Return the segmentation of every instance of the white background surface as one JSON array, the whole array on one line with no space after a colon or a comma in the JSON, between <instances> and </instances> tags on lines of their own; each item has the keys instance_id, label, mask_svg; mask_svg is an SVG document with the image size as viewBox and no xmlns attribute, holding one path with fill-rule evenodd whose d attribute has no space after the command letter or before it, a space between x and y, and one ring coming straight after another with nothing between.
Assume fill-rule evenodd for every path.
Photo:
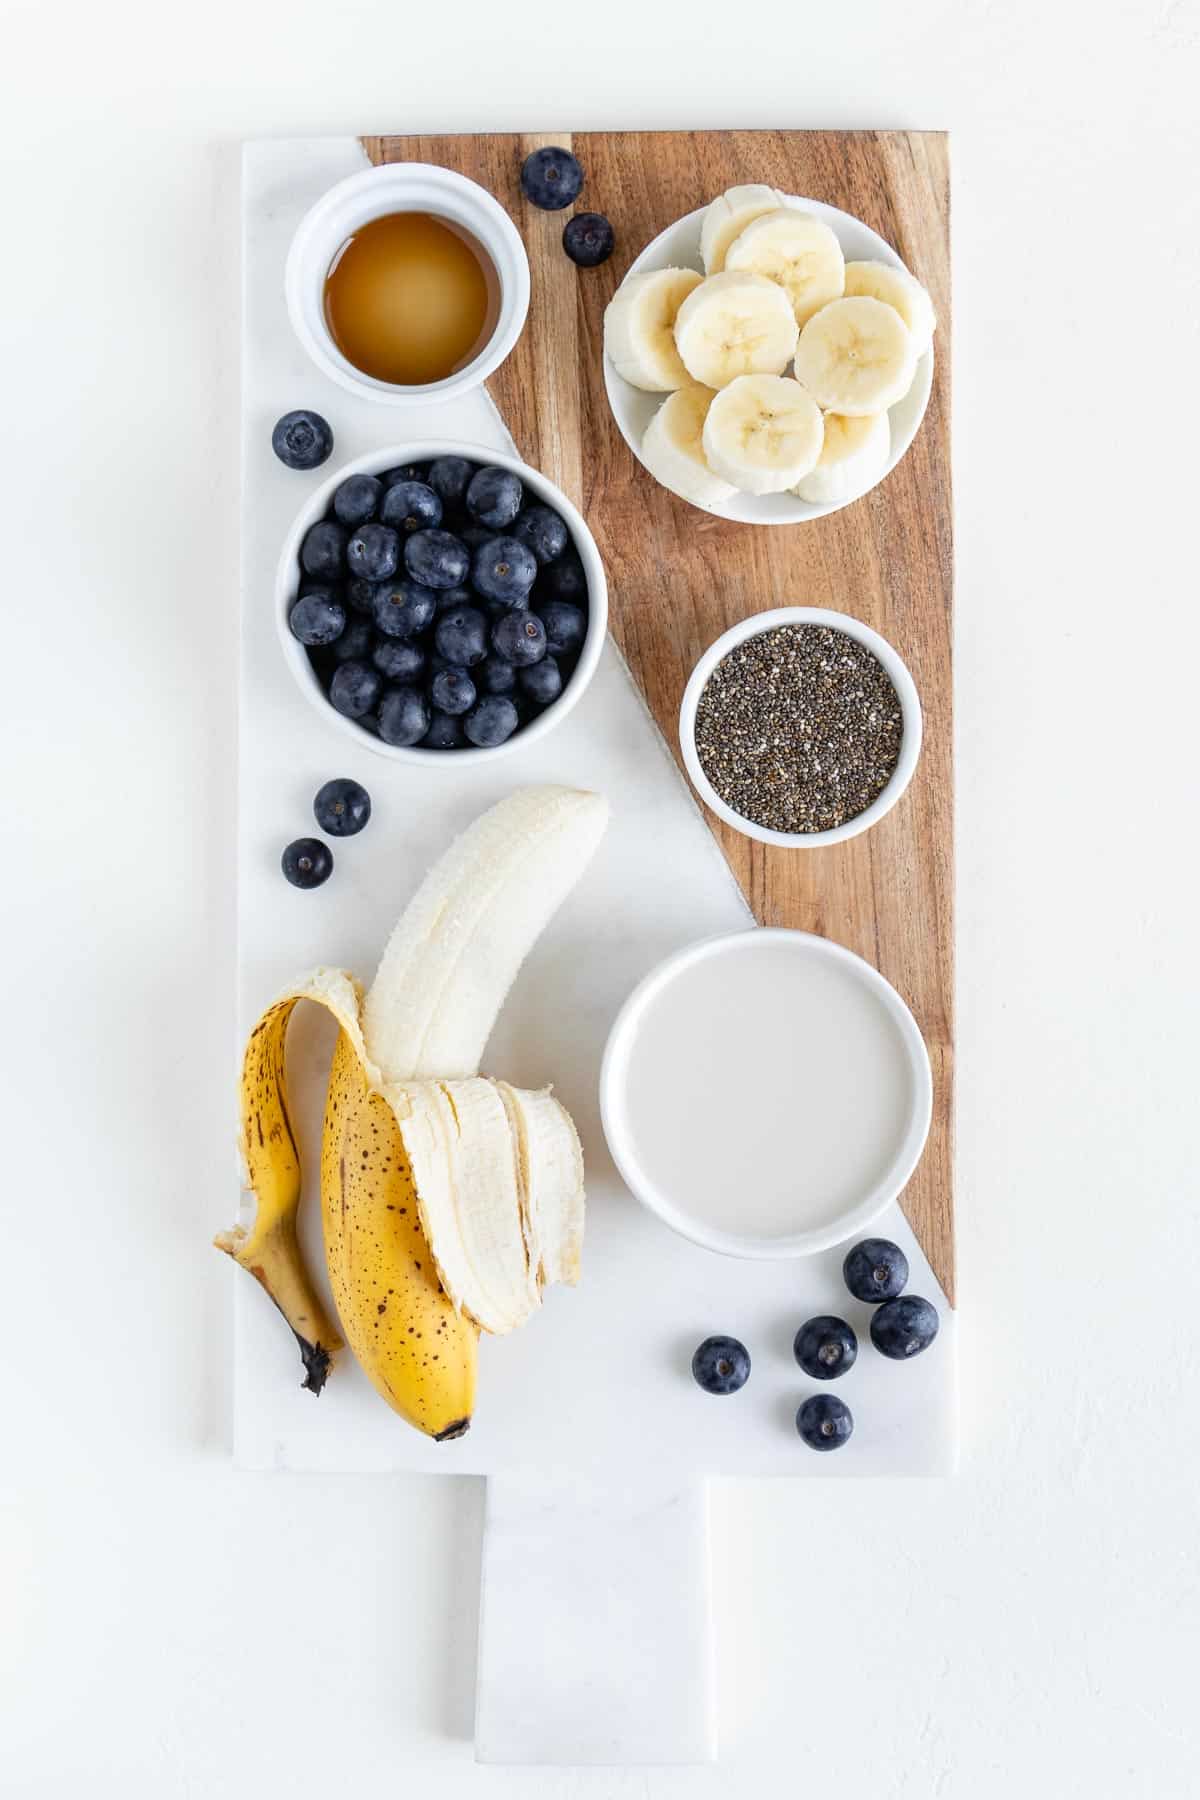
<instances>
[{"instance_id":1,"label":"white background surface","mask_svg":"<svg viewBox=\"0 0 1200 1800\"><path fill-rule=\"evenodd\" d=\"M887 1800L1083 1793L1175 1800L1196 1791L1194 1672L1200 1622L1194 918L1196 402L1200 289L1197 0L1082 6L939 0L833 8L400 9L355 5L39 6L5 5L3 383L6 848L5 1287L8 1379L0 1447L0 1786L19 1799L190 1800L319 1791L656 1800L816 1789ZM955 133L963 1472L953 1484L739 1484L715 1489L713 1515L722 1764L710 1772L535 1774L474 1768L469 1742L481 1488L472 1482L238 1476L226 1458L229 1272L203 1243L224 1218L233 1026L231 853L236 577L237 139L260 132L553 124L948 125Z\"/></svg>"}]
</instances>

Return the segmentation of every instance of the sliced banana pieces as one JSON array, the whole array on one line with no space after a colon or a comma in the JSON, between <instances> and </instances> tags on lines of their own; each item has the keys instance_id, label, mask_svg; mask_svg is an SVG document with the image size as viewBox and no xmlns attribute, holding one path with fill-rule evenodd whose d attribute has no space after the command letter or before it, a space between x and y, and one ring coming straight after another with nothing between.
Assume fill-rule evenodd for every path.
<instances>
[{"instance_id":1,"label":"sliced banana pieces","mask_svg":"<svg viewBox=\"0 0 1200 1800\"><path fill-rule=\"evenodd\" d=\"M744 492L761 495L792 489L817 463L823 443L823 419L816 402L797 381L785 377L748 375L735 379L718 394L709 408L703 431L703 450L712 468Z\"/></svg>"},{"instance_id":2,"label":"sliced banana pieces","mask_svg":"<svg viewBox=\"0 0 1200 1800\"><path fill-rule=\"evenodd\" d=\"M825 505L841 504L859 497L877 482L886 468L890 451L890 425L886 412L856 418L830 412L824 414L824 437L820 456L815 466L791 490L799 497L811 503Z\"/></svg>"},{"instance_id":3,"label":"sliced banana pieces","mask_svg":"<svg viewBox=\"0 0 1200 1800\"><path fill-rule=\"evenodd\" d=\"M910 331L917 357L923 355L932 342L936 324L933 303L926 289L907 271L879 261L856 261L845 264L845 295L850 296L870 296L894 307Z\"/></svg>"},{"instance_id":4,"label":"sliced banana pieces","mask_svg":"<svg viewBox=\"0 0 1200 1800\"><path fill-rule=\"evenodd\" d=\"M732 484L710 469L703 449L702 434L709 409L715 396L711 389L697 385L679 390L667 397L646 429L642 443L642 459L650 471L663 485L693 504L708 509L719 506L731 498L735 490Z\"/></svg>"},{"instance_id":5,"label":"sliced banana pieces","mask_svg":"<svg viewBox=\"0 0 1200 1800\"><path fill-rule=\"evenodd\" d=\"M681 359L692 380L718 390L740 376L756 374L780 375L796 351L798 331L792 305L784 290L766 277L748 272L727 271L708 277L682 302L675 323L675 342Z\"/></svg>"},{"instance_id":6,"label":"sliced banana pieces","mask_svg":"<svg viewBox=\"0 0 1200 1800\"><path fill-rule=\"evenodd\" d=\"M710 203L705 212L701 229L701 256L706 274L719 273L726 265L726 254L730 246L752 221L761 215L776 210L785 204L784 197L774 188L764 184L745 184L731 188Z\"/></svg>"},{"instance_id":7,"label":"sliced banana pieces","mask_svg":"<svg viewBox=\"0 0 1200 1800\"><path fill-rule=\"evenodd\" d=\"M696 270L669 268L627 276L609 303L604 318L604 349L617 372L633 386L646 391L670 392L687 384L689 377L675 345L674 328L682 302L704 279Z\"/></svg>"},{"instance_id":8,"label":"sliced banana pieces","mask_svg":"<svg viewBox=\"0 0 1200 1800\"><path fill-rule=\"evenodd\" d=\"M761 275L782 286L791 301L798 324L802 327L818 310L843 294L845 275L844 257L838 239L826 223L798 208L783 206L755 218L729 246L725 259L725 270L745 270Z\"/></svg>"},{"instance_id":9,"label":"sliced banana pieces","mask_svg":"<svg viewBox=\"0 0 1200 1800\"><path fill-rule=\"evenodd\" d=\"M811 318L801 332L795 359L795 374L823 409L850 416L863 416L883 411L904 397L913 381L917 358L912 337L898 312L892 306L866 295L834 300Z\"/></svg>"}]
</instances>

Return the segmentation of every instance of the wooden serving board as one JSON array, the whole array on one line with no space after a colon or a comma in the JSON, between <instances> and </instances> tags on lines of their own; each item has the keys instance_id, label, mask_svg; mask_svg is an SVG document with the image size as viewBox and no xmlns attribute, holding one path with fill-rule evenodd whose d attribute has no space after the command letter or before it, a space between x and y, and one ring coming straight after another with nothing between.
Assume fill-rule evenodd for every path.
<instances>
[{"instance_id":1,"label":"wooden serving board","mask_svg":"<svg viewBox=\"0 0 1200 1800\"><path fill-rule=\"evenodd\" d=\"M949 1301L954 1302L953 1080L952 523L949 422L949 172L947 139L942 133L736 131L371 137L361 140L372 162L424 161L453 167L485 186L505 204L525 238L533 277L529 324L518 346L488 385L523 457L555 480L579 505L596 536L609 576L612 631L669 745L678 757L677 716L683 689L698 656L730 625L767 607L796 602L837 608L870 623L894 645L914 675L925 716L922 754L914 780L898 806L872 830L838 847L794 852L758 845L710 817L709 821L758 921L825 934L865 956L909 1002L928 1045L934 1074L934 1114L928 1145L901 1203ZM633 260L657 233L731 185L749 180L830 203L862 219L890 243L933 295L938 318L933 395L915 443L893 473L867 497L835 514L791 527L750 526L715 519L673 497L636 464L610 415L601 370L603 308ZM517 176L526 153L545 142L572 146L587 172L581 206L606 213L616 229L617 251L600 270L578 271L561 250L564 213L541 213L523 201Z\"/></svg>"}]
</instances>

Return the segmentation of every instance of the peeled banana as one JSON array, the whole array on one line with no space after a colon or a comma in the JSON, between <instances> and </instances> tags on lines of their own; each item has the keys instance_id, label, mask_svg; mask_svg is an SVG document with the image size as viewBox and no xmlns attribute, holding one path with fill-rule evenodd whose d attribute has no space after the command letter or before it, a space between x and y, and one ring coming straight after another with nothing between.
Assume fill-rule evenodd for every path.
<instances>
[{"instance_id":1,"label":"peeled banana","mask_svg":"<svg viewBox=\"0 0 1200 1800\"><path fill-rule=\"evenodd\" d=\"M820 456L816 464L792 489L797 496L811 503L826 505L842 504L860 496L876 483L886 468L890 451L890 426L887 412L854 418L830 412L824 414L824 437Z\"/></svg>"},{"instance_id":2,"label":"peeled banana","mask_svg":"<svg viewBox=\"0 0 1200 1800\"><path fill-rule=\"evenodd\" d=\"M822 307L843 294L845 276L844 256L837 237L826 223L796 207L784 206L757 216L727 248L725 270L747 270L764 276L780 285L791 300L798 325L802 326Z\"/></svg>"},{"instance_id":3,"label":"peeled banana","mask_svg":"<svg viewBox=\"0 0 1200 1800\"><path fill-rule=\"evenodd\" d=\"M731 188L713 200L706 208L701 228L701 257L706 274L719 273L725 266L728 248L753 220L784 205L784 197L774 188L764 184L744 184Z\"/></svg>"},{"instance_id":4,"label":"peeled banana","mask_svg":"<svg viewBox=\"0 0 1200 1800\"><path fill-rule=\"evenodd\" d=\"M880 261L856 261L845 264L845 296L870 296L894 307L911 333L914 350L918 358L928 349L933 339L936 323L933 303L927 291L908 271Z\"/></svg>"},{"instance_id":5,"label":"peeled banana","mask_svg":"<svg viewBox=\"0 0 1200 1800\"><path fill-rule=\"evenodd\" d=\"M801 331L794 364L796 378L809 390L821 407L850 417L882 412L905 396L914 380L917 359L913 340L899 313L893 307L867 295L834 300L813 316Z\"/></svg>"},{"instance_id":6,"label":"peeled banana","mask_svg":"<svg viewBox=\"0 0 1200 1800\"><path fill-rule=\"evenodd\" d=\"M703 449L709 465L742 491L761 495L790 489L816 465L823 444L823 419L816 402L797 381L784 377L747 375L734 380L713 400L703 427Z\"/></svg>"},{"instance_id":7,"label":"peeled banana","mask_svg":"<svg viewBox=\"0 0 1200 1800\"><path fill-rule=\"evenodd\" d=\"M682 302L703 280L695 270L669 268L628 275L607 305L604 321L604 349L617 372L630 384L642 390L665 392L685 386L689 378L675 345L674 326Z\"/></svg>"},{"instance_id":8,"label":"peeled banana","mask_svg":"<svg viewBox=\"0 0 1200 1800\"><path fill-rule=\"evenodd\" d=\"M704 453L702 437L705 420L715 395L713 390L695 385L677 391L665 399L644 433L642 444L642 459L652 474L667 487L698 506L709 508L718 506L731 498L735 491L733 485L711 469Z\"/></svg>"},{"instance_id":9,"label":"peeled banana","mask_svg":"<svg viewBox=\"0 0 1200 1800\"><path fill-rule=\"evenodd\" d=\"M781 374L796 350L798 330L790 299L780 286L763 276L749 272L727 270L706 279L684 299L675 321L675 342L683 364L692 380L718 390L739 376L749 374Z\"/></svg>"}]
</instances>

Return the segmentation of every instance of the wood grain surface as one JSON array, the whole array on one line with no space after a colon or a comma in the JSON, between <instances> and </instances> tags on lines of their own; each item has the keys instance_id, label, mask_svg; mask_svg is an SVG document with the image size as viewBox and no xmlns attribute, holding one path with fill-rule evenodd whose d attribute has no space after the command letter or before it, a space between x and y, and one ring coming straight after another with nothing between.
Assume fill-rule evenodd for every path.
<instances>
[{"instance_id":1,"label":"wood grain surface","mask_svg":"<svg viewBox=\"0 0 1200 1800\"><path fill-rule=\"evenodd\" d=\"M819 850L780 850L754 843L708 816L732 869L760 922L819 932L857 951L880 970L909 1002L929 1047L934 1077L934 1118L925 1154L901 1202L951 1303L955 1296L953 1153L953 1057L952 516L949 425L949 163L944 133L762 131L373 137L362 140L372 162L421 160L456 168L495 193L522 231L531 264L532 298L527 331L489 386L523 457L551 477L581 507L596 537L610 580L611 630L676 756L678 707L698 655L730 624L771 606L797 602L840 609L871 624L895 646L915 678L925 715L922 756L911 786L897 807L873 829L848 843ZM629 265L654 235L731 185L750 180L830 203L862 219L888 241L933 295L939 322L933 395L917 440L894 472L867 497L826 518L777 529L719 521L687 505L656 484L631 455L608 411L601 368L603 309ZM524 155L543 142L572 146L587 174L579 208L605 212L616 228L617 251L600 270L578 271L560 248L566 213L541 213L524 202L517 179Z\"/></svg>"}]
</instances>

